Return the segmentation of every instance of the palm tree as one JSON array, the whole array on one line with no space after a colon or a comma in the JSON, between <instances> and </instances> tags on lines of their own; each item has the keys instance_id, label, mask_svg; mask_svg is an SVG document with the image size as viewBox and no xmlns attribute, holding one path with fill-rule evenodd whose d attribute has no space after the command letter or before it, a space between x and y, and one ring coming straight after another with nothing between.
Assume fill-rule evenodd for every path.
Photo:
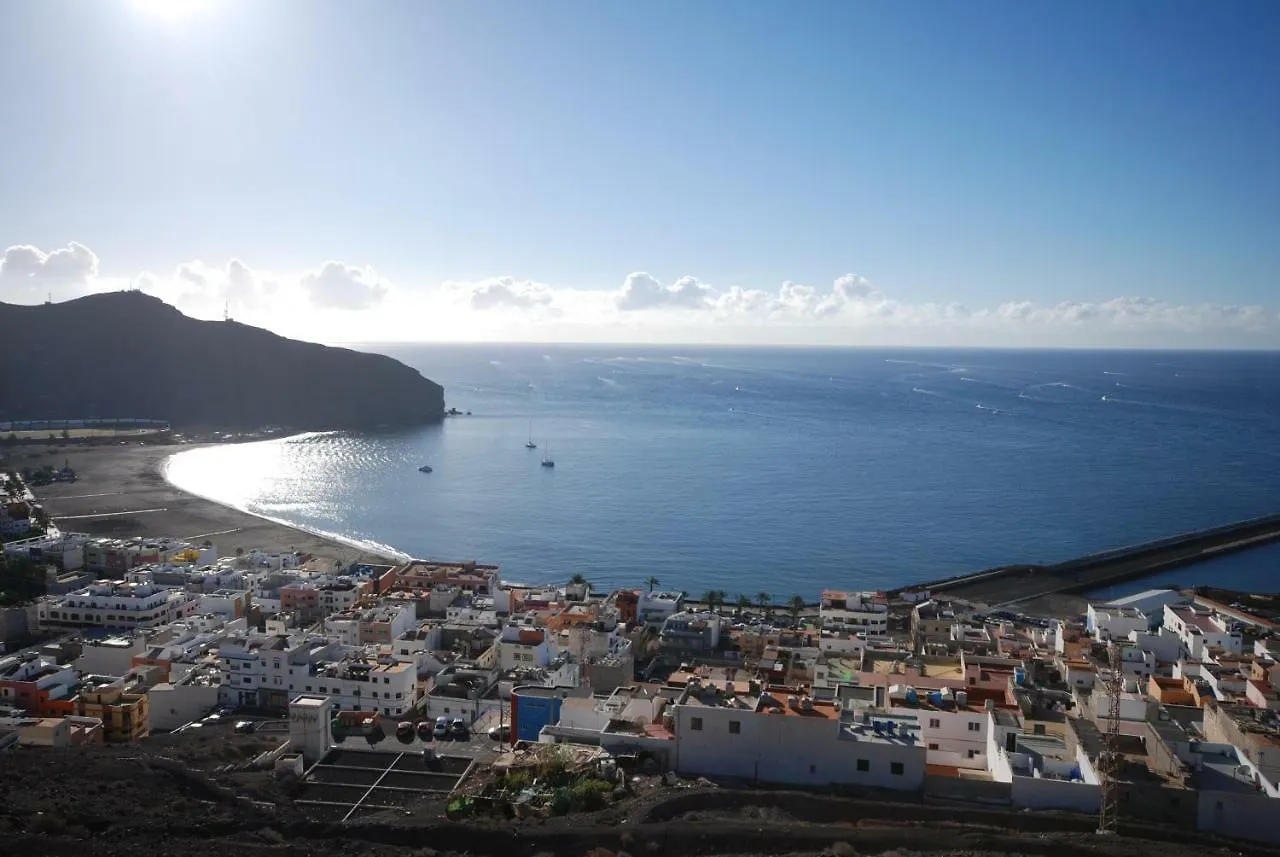
<instances>
[{"instance_id":1,"label":"palm tree","mask_svg":"<svg viewBox=\"0 0 1280 857\"><path fill-rule=\"evenodd\" d=\"M805 608L807 604L801 595L797 594L792 596L788 603L787 610L793 622L798 622L801 613Z\"/></svg>"},{"instance_id":2,"label":"palm tree","mask_svg":"<svg viewBox=\"0 0 1280 857\"><path fill-rule=\"evenodd\" d=\"M709 611L716 612L718 608L724 604L726 593L720 590L709 590L703 594L701 599Z\"/></svg>"},{"instance_id":3,"label":"palm tree","mask_svg":"<svg viewBox=\"0 0 1280 857\"><path fill-rule=\"evenodd\" d=\"M648 587L650 592L653 592L656 587L660 585L660 580L655 576L650 576L645 582Z\"/></svg>"},{"instance_id":4,"label":"palm tree","mask_svg":"<svg viewBox=\"0 0 1280 857\"><path fill-rule=\"evenodd\" d=\"M743 612L751 607L753 602L751 600L746 594L740 594L737 599L737 615L741 616Z\"/></svg>"},{"instance_id":5,"label":"palm tree","mask_svg":"<svg viewBox=\"0 0 1280 857\"><path fill-rule=\"evenodd\" d=\"M582 585L587 583L586 578L580 573L576 573L570 578L569 585Z\"/></svg>"},{"instance_id":6,"label":"palm tree","mask_svg":"<svg viewBox=\"0 0 1280 857\"><path fill-rule=\"evenodd\" d=\"M772 610L770 606L771 598L769 593L761 591L757 593L756 598L757 603L767 618L772 618Z\"/></svg>"}]
</instances>

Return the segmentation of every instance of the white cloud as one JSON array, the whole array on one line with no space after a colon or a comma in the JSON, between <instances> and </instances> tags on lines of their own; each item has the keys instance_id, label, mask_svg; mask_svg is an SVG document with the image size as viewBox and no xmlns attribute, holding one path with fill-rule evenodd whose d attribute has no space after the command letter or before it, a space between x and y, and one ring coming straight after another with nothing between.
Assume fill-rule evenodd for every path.
<instances>
[{"instance_id":1,"label":"white cloud","mask_svg":"<svg viewBox=\"0 0 1280 857\"><path fill-rule=\"evenodd\" d=\"M98 274L98 258L87 246L71 241L67 247L45 252L31 245L16 245L8 247L0 258L0 288L7 298L19 299L19 295L43 299L51 293L57 298L65 298L88 286Z\"/></svg>"},{"instance_id":2,"label":"white cloud","mask_svg":"<svg viewBox=\"0 0 1280 857\"><path fill-rule=\"evenodd\" d=\"M380 303L387 296L388 286L371 267L358 268L333 259L324 263L318 270L309 272L302 277L301 286L310 296L313 303L320 307L338 309L368 309Z\"/></svg>"},{"instance_id":3,"label":"white cloud","mask_svg":"<svg viewBox=\"0 0 1280 857\"><path fill-rule=\"evenodd\" d=\"M625 311L668 308L707 309L714 304L715 292L691 276L682 277L670 286L665 286L648 273L636 272L628 275L617 297L617 306Z\"/></svg>"},{"instance_id":4,"label":"white cloud","mask_svg":"<svg viewBox=\"0 0 1280 857\"><path fill-rule=\"evenodd\" d=\"M269 328L286 335L324 341L447 340L490 339L743 343L814 345L1182 346L1280 346L1280 317L1263 306L1224 304L1177 304L1137 295L1101 301L1063 301L1046 305L1015 298L988 308L971 309L960 303L913 303L896 300L864 277L846 273L824 288L788 281L773 289L711 285L688 275L668 284L645 272L630 273L617 288L575 289L511 277L445 282L434 288L408 289L394 286L372 269L330 260L316 268L292 273L259 270L236 258L219 267L193 259L166 276L144 271L131 278L99 277L97 256L84 245L75 243L50 252L23 245L11 247L0 256L0 300L38 304L51 292L59 300L91 292L139 288L201 318L219 318L227 307L237 320Z\"/></svg>"}]
</instances>

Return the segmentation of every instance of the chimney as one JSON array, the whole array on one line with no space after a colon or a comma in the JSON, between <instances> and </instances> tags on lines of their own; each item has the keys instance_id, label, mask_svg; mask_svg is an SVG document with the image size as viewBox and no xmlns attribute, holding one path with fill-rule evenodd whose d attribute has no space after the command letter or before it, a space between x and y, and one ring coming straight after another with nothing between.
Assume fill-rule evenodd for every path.
<instances>
[{"instance_id":1,"label":"chimney","mask_svg":"<svg viewBox=\"0 0 1280 857\"><path fill-rule=\"evenodd\" d=\"M989 698L984 701L984 709L989 712L994 711L995 707L994 700Z\"/></svg>"}]
</instances>

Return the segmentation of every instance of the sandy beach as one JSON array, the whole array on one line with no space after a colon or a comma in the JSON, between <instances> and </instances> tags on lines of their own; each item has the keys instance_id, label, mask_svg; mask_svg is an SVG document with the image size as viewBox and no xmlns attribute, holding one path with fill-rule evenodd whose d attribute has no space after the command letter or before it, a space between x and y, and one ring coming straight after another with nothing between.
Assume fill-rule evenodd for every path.
<instances>
[{"instance_id":1,"label":"sandy beach","mask_svg":"<svg viewBox=\"0 0 1280 857\"><path fill-rule=\"evenodd\" d=\"M212 540L221 555L232 555L237 547L275 552L298 550L345 564L357 561L395 561L352 546L264 519L191 495L167 483L161 471L167 457L195 446L141 445L135 443L125 446L38 445L16 447L6 451L7 467L19 470L68 463L78 474L75 483L57 483L32 490L62 531L114 537L143 536L170 536L192 541Z\"/></svg>"}]
</instances>

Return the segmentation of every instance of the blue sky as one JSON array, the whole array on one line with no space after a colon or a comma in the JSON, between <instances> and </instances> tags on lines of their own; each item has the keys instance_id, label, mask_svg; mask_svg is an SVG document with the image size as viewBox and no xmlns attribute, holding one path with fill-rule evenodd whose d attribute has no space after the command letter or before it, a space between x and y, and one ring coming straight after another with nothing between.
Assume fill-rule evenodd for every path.
<instances>
[{"instance_id":1,"label":"blue sky","mask_svg":"<svg viewBox=\"0 0 1280 857\"><path fill-rule=\"evenodd\" d=\"M393 338L530 338L875 342L1041 342L1049 329L1061 344L1280 344L1280 89L1280 6L1273 3L819 2L427 2L423 0L44 0L0 6L0 74L6 82L0 246L15 248L0 271L3 299L25 301L134 284L207 316L231 302L237 316L311 339L382 332ZM433 322L396 326L415 311Z\"/></svg>"}]
</instances>

